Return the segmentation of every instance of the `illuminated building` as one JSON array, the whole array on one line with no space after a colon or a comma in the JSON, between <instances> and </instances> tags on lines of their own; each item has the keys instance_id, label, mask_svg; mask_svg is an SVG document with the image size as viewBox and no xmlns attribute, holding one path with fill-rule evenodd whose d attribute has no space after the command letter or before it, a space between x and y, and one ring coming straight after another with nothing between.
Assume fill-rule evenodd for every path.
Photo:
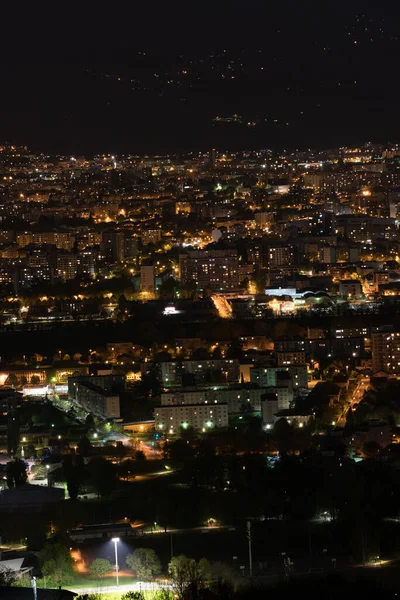
<instances>
[{"instance_id":1,"label":"illuminated building","mask_svg":"<svg viewBox=\"0 0 400 600\"><path fill-rule=\"evenodd\" d=\"M101 418L119 418L120 414L120 409L119 394L125 389L125 377L121 375L107 375L103 376L81 376L68 378L68 396L70 400L82 409Z\"/></svg>"},{"instance_id":2,"label":"illuminated building","mask_svg":"<svg viewBox=\"0 0 400 600\"><path fill-rule=\"evenodd\" d=\"M244 405L248 405L255 411L261 411L261 399L266 390L265 388L254 387L248 386L244 387L234 386L227 387L213 386L214 387L200 389L194 388L179 389L161 393L161 405L166 406L204 404L212 405L221 403L228 405L228 414L239 413Z\"/></svg>"},{"instance_id":3,"label":"illuminated building","mask_svg":"<svg viewBox=\"0 0 400 600\"><path fill-rule=\"evenodd\" d=\"M123 250L124 237L123 232L119 231L111 230L113 231L103 231L102 236L101 251L107 263L112 264L118 263L122 261L124 257Z\"/></svg>"},{"instance_id":4,"label":"illuminated building","mask_svg":"<svg viewBox=\"0 0 400 600\"><path fill-rule=\"evenodd\" d=\"M215 376L218 372L220 383L238 383L240 378L240 362L236 359L210 359L202 360L184 360L179 362L173 361L163 361L155 363L145 362L141 364L141 370L143 374L148 373L152 365L157 365L159 368L162 382L164 386L179 385L182 373L186 373L194 375L197 383L206 383L209 381L208 377L212 371Z\"/></svg>"},{"instance_id":5,"label":"illuminated building","mask_svg":"<svg viewBox=\"0 0 400 600\"><path fill-rule=\"evenodd\" d=\"M153 264L142 264L140 268L140 283L141 291L147 293L154 293L155 289L155 269Z\"/></svg>"},{"instance_id":6,"label":"illuminated building","mask_svg":"<svg viewBox=\"0 0 400 600\"><path fill-rule=\"evenodd\" d=\"M141 232L141 236L143 245L147 245L151 243L155 244L160 241L162 237L162 233L161 229L151 229L149 230L145 230Z\"/></svg>"},{"instance_id":7,"label":"illuminated building","mask_svg":"<svg viewBox=\"0 0 400 600\"><path fill-rule=\"evenodd\" d=\"M400 332L386 331L384 329L381 331L376 331L372 333L372 363L373 373L383 371L390 374L400 374Z\"/></svg>"},{"instance_id":8,"label":"illuminated building","mask_svg":"<svg viewBox=\"0 0 400 600\"><path fill-rule=\"evenodd\" d=\"M208 287L212 289L219 290L230 289L238 287L239 281L238 255L236 250L227 249L229 250L197 250L189 251L185 254L180 255L179 260L181 282L185 284L194 281L199 289L202 290Z\"/></svg>"},{"instance_id":9,"label":"illuminated building","mask_svg":"<svg viewBox=\"0 0 400 600\"><path fill-rule=\"evenodd\" d=\"M59 279L66 280L70 280L75 278L78 272L78 257L72 253L58 254L56 258L56 275Z\"/></svg>"},{"instance_id":10,"label":"illuminated building","mask_svg":"<svg viewBox=\"0 0 400 600\"><path fill-rule=\"evenodd\" d=\"M289 365L278 367L279 366L256 367L250 370L250 379L252 383L256 383L261 387L277 387L280 380L289 376L291 378L294 389L301 388L308 388L308 378L306 365Z\"/></svg>"},{"instance_id":11,"label":"illuminated building","mask_svg":"<svg viewBox=\"0 0 400 600\"><path fill-rule=\"evenodd\" d=\"M269 263L271 267L277 266L290 265L293 261L293 256L292 249L286 245L281 245L277 246L269 246Z\"/></svg>"},{"instance_id":12,"label":"illuminated building","mask_svg":"<svg viewBox=\"0 0 400 600\"><path fill-rule=\"evenodd\" d=\"M203 404L197 404L193 405L165 406L160 406L155 409L155 430L163 432L167 435L180 434L180 428L194 427L192 428L205 432L217 427L227 428L228 424L228 406L225 404L215 404L211 405Z\"/></svg>"}]
</instances>

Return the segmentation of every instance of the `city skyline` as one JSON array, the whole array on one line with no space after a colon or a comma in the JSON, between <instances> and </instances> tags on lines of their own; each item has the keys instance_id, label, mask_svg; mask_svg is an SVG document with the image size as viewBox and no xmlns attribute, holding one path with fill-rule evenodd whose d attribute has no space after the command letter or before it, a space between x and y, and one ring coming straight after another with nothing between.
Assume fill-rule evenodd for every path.
<instances>
[{"instance_id":1,"label":"city skyline","mask_svg":"<svg viewBox=\"0 0 400 600\"><path fill-rule=\"evenodd\" d=\"M282 600L291 597L392 598L400 593L398 541L400 490L400 133L398 68L400 7L359 2L261 1L139 3L91 2L8 4L2 9L0 123L0 597L20 599L138 600L256 600L261 595Z\"/></svg>"}]
</instances>

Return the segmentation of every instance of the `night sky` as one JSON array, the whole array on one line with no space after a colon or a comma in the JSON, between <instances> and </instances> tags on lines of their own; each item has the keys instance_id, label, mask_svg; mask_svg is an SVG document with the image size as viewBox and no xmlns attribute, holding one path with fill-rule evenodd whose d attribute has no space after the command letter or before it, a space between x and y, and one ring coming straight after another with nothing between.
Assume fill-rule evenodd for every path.
<instances>
[{"instance_id":1,"label":"night sky","mask_svg":"<svg viewBox=\"0 0 400 600\"><path fill-rule=\"evenodd\" d=\"M394 1L366 7L366 2L323 2L271 1L159 2L82 1L66 3L17 3L1 9L2 86L0 95L1 141L27 144L35 150L84 153L107 152L157 153L203 150L215 145L221 149L326 147L370 141L400 141L399 101L400 9ZM214 123L215 116L228 117L235 113L241 116L240 123Z\"/></svg>"}]
</instances>

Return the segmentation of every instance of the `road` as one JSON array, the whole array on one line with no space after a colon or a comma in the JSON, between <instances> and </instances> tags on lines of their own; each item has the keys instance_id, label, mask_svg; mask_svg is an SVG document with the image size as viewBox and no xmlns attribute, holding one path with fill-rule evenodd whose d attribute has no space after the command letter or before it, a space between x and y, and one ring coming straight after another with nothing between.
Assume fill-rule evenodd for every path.
<instances>
[{"instance_id":1,"label":"road","mask_svg":"<svg viewBox=\"0 0 400 600\"><path fill-rule=\"evenodd\" d=\"M362 377L353 393L353 395L351 399L351 408L354 409L355 405L359 403L362 399L364 394L368 389L370 384L370 380L369 377Z\"/></svg>"},{"instance_id":2,"label":"road","mask_svg":"<svg viewBox=\"0 0 400 600\"><path fill-rule=\"evenodd\" d=\"M370 378L364 376L359 380L357 385L354 391L349 404L344 410L342 414L337 421L337 425L343 425L346 420L346 416L349 409L354 410L355 406L362 400L364 393L368 390L370 383Z\"/></svg>"}]
</instances>

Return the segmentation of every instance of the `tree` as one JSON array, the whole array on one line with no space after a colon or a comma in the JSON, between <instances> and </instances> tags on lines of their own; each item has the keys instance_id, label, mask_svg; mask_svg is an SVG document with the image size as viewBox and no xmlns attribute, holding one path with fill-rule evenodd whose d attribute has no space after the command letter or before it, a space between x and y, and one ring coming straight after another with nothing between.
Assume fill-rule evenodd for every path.
<instances>
[{"instance_id":1,"label":"tree","mask_svg":"<svg viewBox=\"0 0 400 600\"><path fill-rule=\"evenodd\" d=\"M173 600L173 598L172 594L169 590L165 589L160 589L159 591L155 592L155 595L153 596L154 600Z\"/></svg>"},{"instance_id":2,"label":"tree","mask_svg":"<svg viewBox=\"0 0 400 600\"><path fill-rule=\"evenodd\" d=\"M382 449L381 445L377 442L373 440L368 441L364 442L363 447L363 451L364 455L368 458L375 458L376 456Z\"/></svg>"},{"instance_id":3,"label":"tree","mask_svg":"<svg viewBox=\"0 0 400 600\"><path fill-rule=\"evenodd\" d=\"M106 497L113 491L115 490L117 481L116 476L116 471L113 465L103 457L96 457L95 459L91 460L88 466L88 470L90 475L91 481L99 496Z\"/></svg>"},{"instance_id":4,"label":"tree","mask_svg":"<svg viewBox=\"0 0 400 600\"><path fill-rule=\"evenodd\" d=\"M33 375L31 378L31 384L36 385L40 384L40 377L37 375Z\"/></svg>"},{"instance_id":5,"label":"tree","mask_svg":"<svg viewBox=\"0 0 400 600\"><path fill-rule=\"evenodd\" d=\"M24 454L25 458L31 458L36 459L37 457L37 452L35 447L32 443L28 443L28 444L19 447L22 453L22 447L24 450Z\"/></svg>"},{"instance_id":6,"label":"tree","mask_svg":"<svg viewBox=\"0 0 400 600\"><path fill-rule=\"evenodd\" d=\"M170 277L163 282L162 282L158 289L160 299L165 300L175 300L178 290L178 282L172 277Z\"/></svg>"},{"instance_id":7,"label":"tree","mask_svg":"<svg viewBox=\"0 0 400 600\"><path fill-rule=\"evenodd\" d=\"M161 563L155 551L149 548L138 548L131 554L126 557L126 563L134 572L139 579L154 579L161 571Z\"/></svg>"},{"instance_id":8,"label":"tree","mask_svg":"<svg viewBox=\"0 0 400 600\"><path fill-rule=\"evenodd\" d=\"M180 426L179 432L181 439L185 441L190 443L195 441L198 437L198 433L197 432L193 427L186 424L186 426L184 427Z\"/></svg>"},{"instance_id":9,"label":"tree","mask_svg":"<svg viewBox=\"0 0 400 600\"><path fill-rule=\"evenodd\" d=\"M25 462L19 458L15 458L15 459L7 463L6 468L6 474L7 484L9 488L17 487L23 485L27 480L27 475Z\"/></svg>"},{"instance_id":10,"label":"tree","mask_svg":"<svg viewBox=\"0 0 400 600\"><path fill-rule=\"evenodd\" d=\"M13 387L17 387L19 383L18 377L13 373L10 373L7 378L5 385L8 385Z\"/></svg>"},{"instance_id":11,"label":"tree","mask_svg":"<svg viewBox=\"0 0 400 600\"><path fill-rule=\"evenodd\" d=\"M145 453L141 450L137 450L135 453L135 460L140 461L142 461L146 460L146 457Z\"/></svg>"},{"instance_id":12,"label":"tree","mask_svg":"<svg viewBox=\"0 0 400 600\"><path fill-rule=\"evenodd\" d=\"M8 454L13 455L17 453L19 443L20 435L20 430L19 415L17 409L13 408L8 412L7 421L7 442Z\"/></svg>"},{"instance_id":13,"label":"tree","mask_svg":"<svg viewBox=\"0 0 400 600\"><path fill-rule=\"evenodd\" d=\"M10 569L5 568L0 571L0 587L9 586L15 581L15 572Z\"/></svg>"},{"instance_id":14,"label":"tree","mask_svg":"<svg viewBox=\"0 0 400 600\"><path fill-rule=\"evenodd\" d=\"M59 542L55 544L47 544L41 552L42 570L42 576L49 577L56 586L61 586L69 582L73 579L73 572L72 559L68 548Z\"/></svg>"},{"instance_id":15,"label":"tree","mask_svg":"<svg viewBox=\"0 0 400 600\"><path fill-rule=\"evenodd\" d=\"M89 413L86 418L85 420L85 424L89 432L95 428L95 421L93 415Z\"/></svg>"},{"instance_id":16,"label":"tree","mask_svg":"<svg viewBox=\"0 0 400 600\"><path fill-rule=\"evenodd\" d=\"M192 559L184 555L180 555L173 558L169 564L169 570L172 580L172 588L173 594L181 600L187 597L190 592L193 599L204 586L206 579L206 575L202 558L199 563Z\"/></svg>"},{"instance_id":17,"label":"tree","mask_svg":"<svg viewBox=\"0 0 400 600\"><path fill-rule=\"evenodd\" d=\"M83 436L78 443L77 447L78 449L79 454L83 456L87 456L91 453L92 447L92 446L89 440L86 436Z\"/></svg>"},{"instance_id":18,"label":"tree","mask_svg":"<svg viewBox=\"0 0 400 600\"><path fill-rule=\"evenodd\" d=\"M142 592L132 591L128 591L121 596L121 600L144 600L144 596Z\"/></svg>"},{"instance_id":19,"label":"tree","mask_svg":"<svg viewBox=\"0 0 400 600\"><path fill-rule=\"evenodd\" d=\"M209 581L212 575L212 571L210 562L205 558L201 558L198 563L198 569L199 573L204 581Z\"/></svg>"},{"instance_id":20,"label":"tree","mask_svg":"<svg viewBox=\"0 0 400 600\"><path fill-rule=\"evenodd\" d=\"M119 464L117 468L119 476L123 479L128 480L132 477L136 476L135 475L135 471L136 465L135 461L131 459L127 459Z\"/></svg>"},{"instance_id":21,"label":"tree","mask_svg":"<svg viewBox=\"0 0 400 600\"><path fill-rule=\"evenodd\" d=\"M89 571L92 576L96 578L100 578L105 576L113 571L113 566L109 560L101 558L97 558L90 564Z\"/></svg>"},{"instance_id":22,"label":"tree","mask_svg":"<svg viewBox=\"0 0 400 600\"><path fill-rule=\"evenodd\" d=\"M77 499L81 486L84 480L84 469L83 458L80 456L65 455L63 462L63 473L67 487L70 499L75 500Z\"/></svg>"}]
</instances>

